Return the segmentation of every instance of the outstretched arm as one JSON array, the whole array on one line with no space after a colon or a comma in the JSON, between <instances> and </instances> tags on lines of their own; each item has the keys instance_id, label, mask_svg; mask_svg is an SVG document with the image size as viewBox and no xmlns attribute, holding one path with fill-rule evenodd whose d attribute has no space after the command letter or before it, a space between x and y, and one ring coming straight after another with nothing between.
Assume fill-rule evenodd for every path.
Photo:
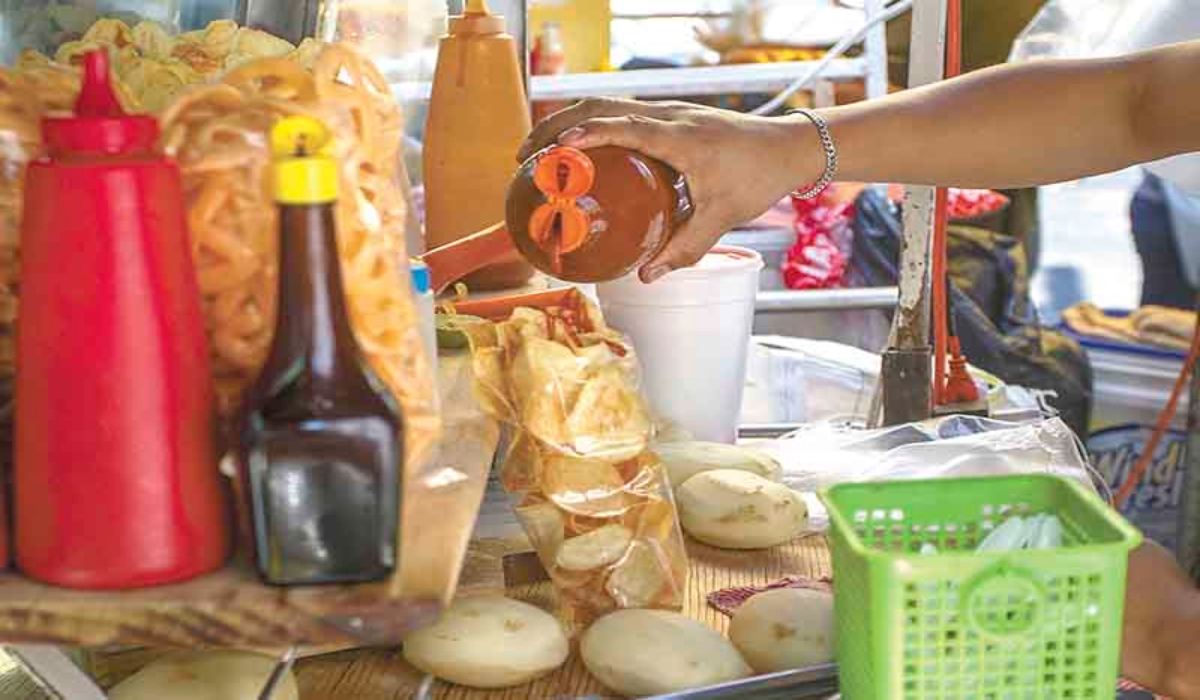
<instances>
[{"instance_id":1,"label":"outstretched arm","mask_svg":"<svg viewBox=\"0 0 1200 700\"><path fill-rule=\"evenodd\" d=\"M1184 152L1200 151L1200 42L1193 42L1111 59L1037 62L985 69L951 81L899 93L883 99L829 110L828 118L842 149L843 178L872 182L898 182L973 187L1008 188L1039 185L1106 172Z\"/></svg>"},{"instance_id":2,"label":"outstretched arm","mask_svg":"<svg viewBox=\"0 0 1200 700\"><path fill-rule=\"evenodd\" d=\"M1037 185L1099 173L1179 153L1200 151L1200 42L1191 42L1119 58L1076 61L1045 61L991 68L948 81L871 101L820 111L830 125L839 153L839 178L847 181L891 182L1001 188ZM642 275L649 280L674 268L694 263L729 229L757 216L791 189L817 180L825 164L812 124L802 115L770 119L677 103L645 103L615 100L590 100L556 114L535 128L522 151L523 157L556 141L583 149L612 143L640 150L671 165L686 176L695 199L695 215Z\"/></svg>"}]
</instances>

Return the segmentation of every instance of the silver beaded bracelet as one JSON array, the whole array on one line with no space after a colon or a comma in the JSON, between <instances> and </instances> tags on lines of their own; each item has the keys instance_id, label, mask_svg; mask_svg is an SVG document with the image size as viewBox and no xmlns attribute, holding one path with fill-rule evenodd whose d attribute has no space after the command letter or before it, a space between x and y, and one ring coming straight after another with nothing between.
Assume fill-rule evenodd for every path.
<instances>
[{"instance_id":1,"label":"silver beaded bracelet","mask_svg":"<svg viewBox=\"0 0 1200 700\"><path fill-rule=\"evenodd\" d=\"M822 175L814 184L804 191L793 191L792 196L799 199L811 199L817 197L834 179L837 169L837 151L825 119L815 112L807 109L793 109L786 114L801 114L807 117L815 126L825 154L825 166Z\"/></svg>"}]
</instances>

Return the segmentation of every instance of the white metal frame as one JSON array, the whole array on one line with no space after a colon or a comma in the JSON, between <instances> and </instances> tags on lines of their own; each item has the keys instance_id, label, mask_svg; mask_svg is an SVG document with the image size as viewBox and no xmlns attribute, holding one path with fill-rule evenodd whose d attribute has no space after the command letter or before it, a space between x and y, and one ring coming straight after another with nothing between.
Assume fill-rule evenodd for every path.
<instances>
[{"instance_id":1,"label":"white metal frame","mask_svg":"<svg viewBox=\"0 0 1200 700\"><path fill-rule=\"evenodd\" d=\"M808 72L816 62L810 61L657 69L537 76L531 78L532 99L537 100L561 100L624 95L642 97L672 97L753 92L767 92L780 90ZM825 80L846 81L867 75L867 61L858 58L834 60L822 76ZM404 82L392 85L393 94L403 102L429 99L430 82Z\"/></svg>"},{"instance_id":2,"label":"white metal frame","mask_svg":"<svg viewBox=\"0 0 1200 700\"><path fill-rule=\"evenodd\" d=\"M790 62L572 74L557 76L534 76L531 81L531 97L535 100L564 100L606 96L668 97L778 91L805 74L815 65L815 61ZM864 42L864 54L861 58L833 60L822 75L822 79L837 82L865 78L867 97L877 97L887 93L886 28L881 24L869 30ZM396 83L391 86L397 99L405 102L428 100L432 84L426 81ZM509 12L508 19L509 31L521 37L527 36L525 18L518 12ZM866 0L865 19L872 19L883 11L885 0Z\"/></svg>"},{"instance_id":3,"label":"white metal frame","mask_svg":"<svg viewBox=\"0 0 1200 700\"><path fill-rule=\"evenodd\" d=\"M906 185L903 215L904 234L899 273L900 296L894 327L898 334L894 340L905 349L927 346L930 330L929 288L930 284L931 243L934 220L935 187ZM940 81L944 77L945 35L947 16L947 0L917 0L914 4L909 64L909 87L913 88ZM917 340L917 347L905 347L906 336ZM903 326L907 326L908 334L901 332Z\"/></svg>"}]
</instances>

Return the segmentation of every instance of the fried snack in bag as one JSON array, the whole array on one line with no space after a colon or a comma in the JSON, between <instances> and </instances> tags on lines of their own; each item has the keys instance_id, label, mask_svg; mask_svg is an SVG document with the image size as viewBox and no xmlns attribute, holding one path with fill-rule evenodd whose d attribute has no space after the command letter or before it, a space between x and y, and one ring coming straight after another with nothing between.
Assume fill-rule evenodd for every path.
<instances>
[{"instance_id":1,"label":"fried snack in bag","mask_svg":"<svg viewBox=\"0 0 1200 700\"><path fill-rule=\"evenodd\" d=\"M373 67L343 47L327 46L312 73L285 59L264 59L242 65L217 84L192 88L163 113L163 149L180 163L187 197L194 256L208 320L222 414L231 415L264 361L271 341L277 290L277 214L271 190L269 130L280 117L307 113L329 125L335 133L343 185L337 213L345 285L357 340L381 377L406 405L413 396L428 401L431 380L421 353L412 352L419 338L406 275L402 275L404 202L394 178L398 177L399 113ZM357 114L366 110L389 113L376 115L377 132L365 133ZM353 84L339 82L338 75L349 76Z\"/></svg>"},{"instance_id":2,"label":"fried snack in bag","mask_svg":"<svg viewBox=\"0 0 1200 700\"><path fill-rule=\"evenodd\" d=\"M20 265L20 226L23 201L23 181L27 163L41 153L40 122L44 107L36 92L15 73L0 69L0 392L6 415L11 398L11 381L15 371L15 323L17 319ZM6 419L5 429L11 424Z\"/></svg>"},{"instance_id":3,"label":"fried snack in bag","mask_svg":"<svg viewBox=\"0 0 1200 700\"><path fill-rule=\"evenodd\" d=\"M555 566L559 569L573 572L594 570L608 567L624 557L632 542L632 532L622 525L613 523L605 525L589 532L566 539L560 544L555 556Z\"/></svg>"},{"instance_id":4,"label":"fried snack in bag","mask_svg":"<svg viewBox=\"0 0 1200 700\"><path fill-rule=\"evenodd\" d=\"M622 560L614 567L605 584L605 590L619 607L628 607L639 608L651 606L670 581L670 570L664 563L663 557L656 551L657 543L636 540L631 542Z\"/></svg>"},{"instance_id":5,"label":"fried snack in bag","mask_svg":"<svg viewBox=\"0 0 1200 700\"><path fill-rule=\"evenodd\" d=\"M407 272L403 270L405 205L399 186L401 114L375 67L344 46L327 45L314 60L312 72L285 58L269 58L243 63L217 83L189 88L162 114L162 147L181 167L198 281L205 314L221 415L231 417L264 363L272 339L278 292L278 214L272 190L270 131L279 118L303 113L324 122L334 133L335 160L340 164L341 195L336 208L339 253L351 323L362 354L402 405L405 424L404 511L440 486L430 476L439 470L431 455L438 438L439 418L434 399L434 377L425 354ZM416 552L423 543L409 541L420 528L401 526L401 551Z\"/></svg>"},{"instance_id":6,"label":"fried snack in bag","mask_svg":"<svg viewBox=\"0 0 1200 700\"><path fill-rule=\"evenodd\" d=\"M636 357L621 335L607 328L597 310L576 293L570 293L544 308L518 307L498 322L475 323L464 328L473 352L477 396L486 410L510 425L515 435L501 469L504 488L522 497L516 513L556 588L563 616L572 624L584 625L615 609L632 607L681 608L687 573L687 559L678 518L663 463L648 448L652 428L638 385ZM469 304L459 305L458 312L490 314Z\"/></svg>"},{"instance_id":7,"label":"fried snack in bag","mask_svg":"<svg viewBox=\"0 0 1200 700\"><path fill-rule=\"evenodd\" d=\"M289 42L257 29L241 27L229 20L214 21L204 29L174 36L156 22L142 21L132 28L117 19L100 19L90 26L80 39L63 43L56 50L52 59L32 51L23 52L18 68L22 71L47 65L63 68L79 67L85 53L99 49L108 50L119 92L124 91L127 105L135 105L148 112L158 113L167 106L187 87L213 81L232 69L261 58L280 57L292 58L310 70L323 44L306 40L303 53Z\"/></svg>"},{"instance_id":8,"label":"fried snack in bag","mask_svg":"<svg viewBox=\"0 0 1200 700\"><path fill-rule=\"evenodd\" d=\"M616 463L636 457L648 446L653 428L638 386L636 357L622 336L604 325L598 311L580 297L574 307L516 308L507 320L492 324L477 324L464 328L473 352L479 397L500 420L521 426L522 430L563 453Z\"/></svg>"},{"instance_id":9,"label":"fried snack in bag","mask_svg":"<svg viewBox=\"0 0 1200 700\"><path fill-rule=\"evenodd\" d=\"M160 115L162 149L179 163L185 192L192 249L204 309L220 414L230 418L264 362L274 325L278 276L278 218L271 185L269 132L280 117L304 113L323 121L335 134L343 195L336 211L343 278L352 325L364 356L402 404L405 421L405 524L401 529L401 550L418 554L431 545L418 542L407 505L448 487L432 455L440 427L430 366L424 352L405 262L404 227L407 211L400 184L406 176L400 154L403 118L385 81L374 66L347 47L307 42L299 50L228 22L215 22L203 31L171 38L150 25L130 29L120 22L95 24L86 40L134 57L139 89L170 106ZM15 71L0 70L0 398L8 404L15 357L15 323L19 285L19 222L25 164L40 153L40 118L47 112L72 109L80 87L79 69L27 50ZM128 111L139 110L127 86L117 79L118 95ZM424 579L413 586L421 595L448 596L450 591L430 589ZM219 82L187 87L222 75L225 60L240 64ZM445 543L437 543L441 560L456 569L461 560L445 554ZM393 581L405 594L409 576L402 571ZM441 589L453 577L425 576ZM286 53L286 57L252 60L258 53ZM0 425L7 432L12 422L3 419Z\"/></svg>"},{"instance_id":10,"label":"fried snack in bag","mask_svg":"<svg viewBox=\"0 0 1200 700\"><path fill-rule=\"evenodd\" d=\"M152 21L142 21L135 26L132 31L132 37L134 46L142 56L159 60L166 60L170 58L174 43L174 40L162 26Z\"/></svg>"},{"instance_id":11,"label":"fried snack in bag","mask_svg":"<svg viewBox=\"0 0 1200 700\"><path fill-rule=\"evenodd\" d=\"M586 459L552 452L548 452L540 459L541 473L539 484L543 494L553 503L567 513L592 518L606 518L620 516L633 505L633 496L626 491L626 480L617 466L600 460Z\"/></svg>"}]
</instances>

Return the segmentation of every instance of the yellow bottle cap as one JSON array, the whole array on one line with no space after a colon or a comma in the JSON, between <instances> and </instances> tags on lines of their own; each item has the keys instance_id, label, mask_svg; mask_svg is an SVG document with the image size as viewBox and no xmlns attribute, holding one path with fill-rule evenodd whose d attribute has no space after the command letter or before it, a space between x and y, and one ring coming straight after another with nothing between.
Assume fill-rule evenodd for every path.
<instances>
[{"instance_id":1,"label":"yellow bottle cap","mask_svg":"<svg viewBox=\"0 0 1200 700\"><path fill-rule=\"evenodd\" d=\"M274 158L275 198L278 203L293 205L321 204L337 201L339 194L337 163L332 156L333 136L330 130L318 120L304 116L291 116L280 120L272 129L271 139Z\"/></svg>"}]
</instances>

